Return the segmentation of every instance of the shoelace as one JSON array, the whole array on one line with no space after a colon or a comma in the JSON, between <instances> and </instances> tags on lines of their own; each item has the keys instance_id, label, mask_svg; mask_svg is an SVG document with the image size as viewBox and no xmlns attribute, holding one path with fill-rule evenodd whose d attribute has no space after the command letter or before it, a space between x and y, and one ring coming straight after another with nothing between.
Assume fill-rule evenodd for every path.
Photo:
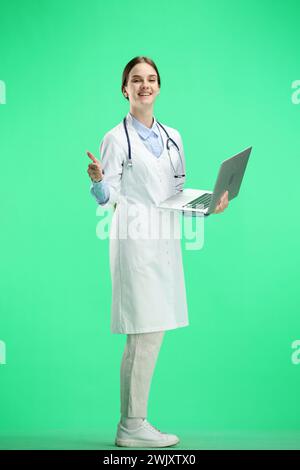
<instances>
[{"instance_id":1,"label":"shoelace","mask_svg":"<svg viewBox=\"0 0 300 470\"><path fill-rule=\"evenodd\" d=\"M159 429L152 425L147 421L146 420L146 425L151 429L152 428L161 433L162 434L163 434Z\"/></svg>"}]
</instances>

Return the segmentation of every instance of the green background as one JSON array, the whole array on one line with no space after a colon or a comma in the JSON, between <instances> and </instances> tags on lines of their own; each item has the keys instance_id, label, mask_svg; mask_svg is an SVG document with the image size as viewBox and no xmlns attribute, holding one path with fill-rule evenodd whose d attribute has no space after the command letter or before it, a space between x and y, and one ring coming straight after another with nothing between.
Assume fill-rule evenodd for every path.
<instances>
[{"instance_id":1,"label":"green background","mask_svg":"<svg viewBox=\"0 0 300 470\"><path fill-rule=\"evenodd\" d=\"M147 55L156 62L161 76L161 91L153 113L161 122L178 129L183 137L187 170L186 187L212 189L220 162L252 144L253 148L239 197L222 214L211 216L205 222L205 244L201 251L183 251L190 326L166 332L152 381L147 419L161 430L181 436L179 448L300 447L300 366L292 363L292 342L300 338L298 177L300 105L292 104L292 82L300 78L299 55L299 3L295 1L176 1L154 0L148 4L131 1L44 1L1 1L0 56L0 79L6 83L6 104L0 106L1 302L0 339L6 343L6 364L0 365L0 448L112 448L119 416L119 372L126 336L110 334L110 284L108 241L96 238L97 205L89 193L86 148L97 155L103 134L119 123L130 108L120 91L122 71L127 62L137 55Z\"/></svg>"}]
</instances>

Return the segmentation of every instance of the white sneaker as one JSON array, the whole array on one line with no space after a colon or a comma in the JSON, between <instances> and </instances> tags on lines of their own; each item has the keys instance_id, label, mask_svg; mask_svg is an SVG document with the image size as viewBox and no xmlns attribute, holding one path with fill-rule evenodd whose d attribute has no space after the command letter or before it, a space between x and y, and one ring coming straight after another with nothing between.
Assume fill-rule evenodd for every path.
<instances>
[{"instance_id":1,"label":"white sneaker","mask_svg":"<svg viewBox=\"0 0 300 470\"><path fill-rule=\"evenodd\" d=\"M147 421L147 419L144 419L141 425L136 429L131 430L124 427L120 422L118 426L115 442L116 446L135 447L165 447L174 445L178 443L179 439L176 435L164 433L161 432Z\"/></svg>"}]
</instances>

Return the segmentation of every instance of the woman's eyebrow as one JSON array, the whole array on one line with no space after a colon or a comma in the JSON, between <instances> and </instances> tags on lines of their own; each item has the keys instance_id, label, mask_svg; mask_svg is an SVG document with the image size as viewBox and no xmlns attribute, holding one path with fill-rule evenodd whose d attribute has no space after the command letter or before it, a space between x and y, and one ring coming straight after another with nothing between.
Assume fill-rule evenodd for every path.
<instances>
[{"instance_id":1,"label":"woman's eyebrow","mask_svg":"<svg viewBox=\"0 0 300 470\"><path fill-rule=\"evenodd\" d=\"M151 74L147 76L151 77L150 76L156 77L156 75L155 74ZM133 75L132 78L137 77L142 77L139 75Z\"/></svg>"}]
</instances>

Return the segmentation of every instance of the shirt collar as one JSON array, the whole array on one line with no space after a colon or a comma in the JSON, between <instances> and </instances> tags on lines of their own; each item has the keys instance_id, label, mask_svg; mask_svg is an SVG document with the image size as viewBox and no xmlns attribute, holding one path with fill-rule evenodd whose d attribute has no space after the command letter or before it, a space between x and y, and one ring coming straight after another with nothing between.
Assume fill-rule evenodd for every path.
<instances>
[{"instance_id":1,"label":"shirt collar","mask_svg":"<svg viewBox=\"0 0 300 470\"><path fill-rule=\"evenodd\" d=\"M153 124L151 128L149 128L143 124L138 120L129 112L128 115L130 116L132 124L138 133L143 139L147 139L152 133L156 134L159 138L160 133L159 132L157 121L154 115L153 118Z\"/></svg>"}]
</instances>

